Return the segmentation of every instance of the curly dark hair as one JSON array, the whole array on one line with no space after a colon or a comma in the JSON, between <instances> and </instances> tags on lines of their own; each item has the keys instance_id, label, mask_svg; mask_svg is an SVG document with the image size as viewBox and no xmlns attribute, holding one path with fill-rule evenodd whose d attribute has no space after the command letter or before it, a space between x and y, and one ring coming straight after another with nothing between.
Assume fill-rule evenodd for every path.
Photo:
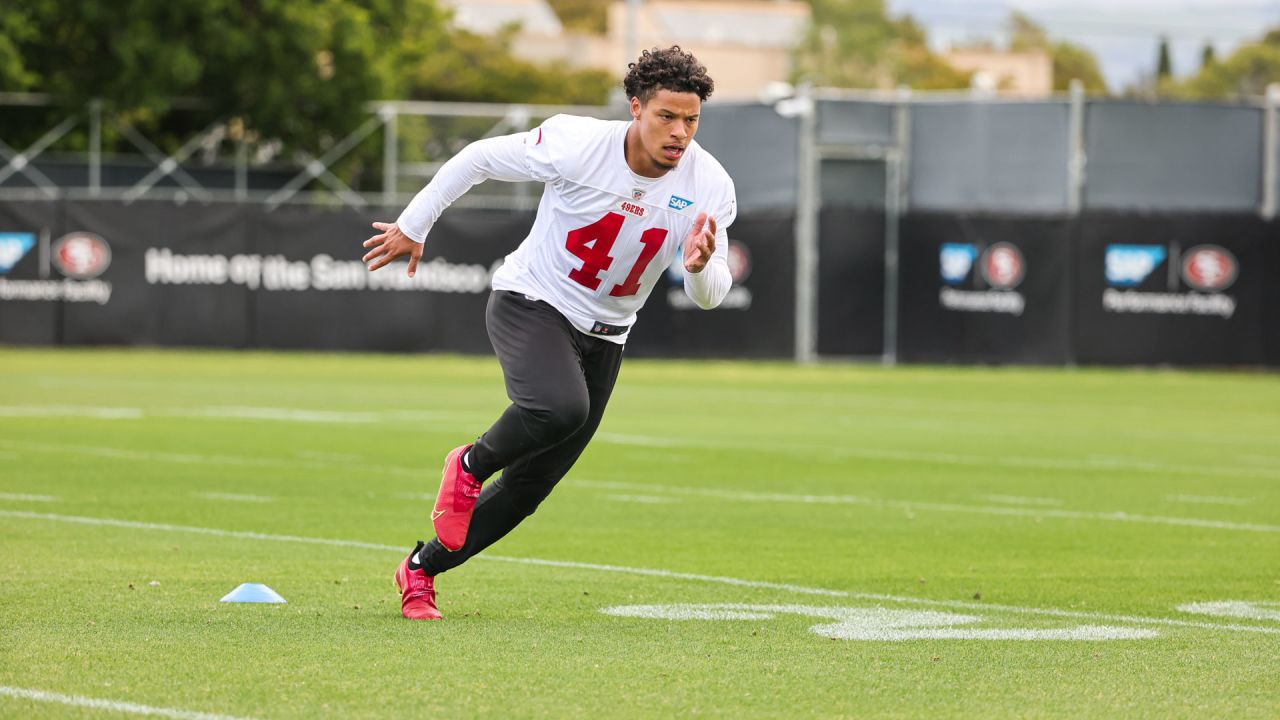
<instances>
[{"instance_id":1,"label":"curly dark hair","mask_svg":"<svg viewBox=\"0 0 1280 720\"><path fill-rule=\"evenodd\" d=\"M702 101L708 100L714 89L714 81L707 74L707 69L693 56L676 45L666 49L655 48L643 51L638 61L628 65L629 71L623 82L627 98L636 97L644 104L659 90L664 89L674 92L696 93Z\"/></svg>"}]
</instances>

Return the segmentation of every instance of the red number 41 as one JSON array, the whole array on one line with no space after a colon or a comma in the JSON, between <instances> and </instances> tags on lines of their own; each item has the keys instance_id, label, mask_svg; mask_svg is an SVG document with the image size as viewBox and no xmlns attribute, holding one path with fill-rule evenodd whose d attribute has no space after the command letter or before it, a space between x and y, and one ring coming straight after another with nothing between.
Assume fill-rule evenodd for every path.
<instances>
[{"instance_id":1,"label":"red number 41","mask_svg":"<svg viewBox=\"0 0 1280 720\"><path fill-rule=\"evenodd\" d=\"M592 290L598 289L601 283L600 274L610 268L614 259L609 253L620 233L624 220L621 214L610 212L599 220L587 226L572 231L568 234L566 246L568 251L583 261L584 265L569 272L569 278ZM643 233L640 239L644 246L632 269L623 283L615 286L608 295L615 297L633 296L640 290L640 277L661 248L668 231L663 228L651 228Z\"/></svg>"}]
</instances>

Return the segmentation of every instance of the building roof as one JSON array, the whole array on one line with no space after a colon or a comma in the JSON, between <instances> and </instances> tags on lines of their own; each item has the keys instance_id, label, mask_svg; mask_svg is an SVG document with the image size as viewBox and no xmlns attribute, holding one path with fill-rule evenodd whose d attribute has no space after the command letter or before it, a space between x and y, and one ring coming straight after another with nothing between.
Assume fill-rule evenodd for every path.
<instances>
[{"instance_id":1,"label":"building roof","mask_svg":"<svg viewBox=\"0 0 1280 720\"><path fill-rule=\"evenodd\" d=\"M560 35L563 29L558 17L545 0L444 0L445 6L454 11L454 23L457 27L480 34L494 34L507 25L518 24L525 33L552 35Z\"/></svg>"},{"instance_id":2,"label":"building roof","mask_svg":"<svg viewBox=\"0 0 1280 720\"><path fill-rule=\"evenodd\" d=\"M662 0L653 0L645 4L655 21L662 25L664 36L676 42L725 43L769 47L791 47L799 40L809 21L808 4L787 2L698 2Z\"/></svg>"}]
</instances>

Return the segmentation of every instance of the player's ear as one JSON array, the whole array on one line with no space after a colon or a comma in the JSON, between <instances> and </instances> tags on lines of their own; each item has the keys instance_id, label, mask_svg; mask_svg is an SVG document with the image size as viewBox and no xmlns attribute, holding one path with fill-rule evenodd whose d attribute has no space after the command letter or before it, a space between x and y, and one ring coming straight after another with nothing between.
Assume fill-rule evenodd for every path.
<instances>
[{"instance_id":1,"label":"player's ear","mask_svg":"<svg viewBox=\"0 0 1280 720\"><path fill-rule=\"evenodd\" d=\"M633 118L638 119L640 115L642 107L642 103L638 97L633 96L630 101L630 111Z\"/></svg>"}]
</instances>

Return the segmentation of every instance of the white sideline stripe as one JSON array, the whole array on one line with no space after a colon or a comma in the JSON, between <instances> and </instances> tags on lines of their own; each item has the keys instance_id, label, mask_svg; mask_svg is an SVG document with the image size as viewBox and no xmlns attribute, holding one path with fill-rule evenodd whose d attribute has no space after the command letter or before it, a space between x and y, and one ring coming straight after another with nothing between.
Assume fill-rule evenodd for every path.
<instances>
[{"instance_id":1,"label":"white sideline stripe","mask_svg":"<svg viewBox=\"0 0 1280 720\"><path fill-rule=\"evenodd\" d=\"M858 451L820 446L781 446L781 451L822 452L866 459L981 466L1000 465L1061 470L1132 470L1165 474L1209 475L1259 477L1280 479L1280 473L1251 468L1175 466L1105 459L1081 462L1031 458L986 458L945 454ZM334 470L334 461L318 461L300 462L295 460L268 458L252 458L220 454L216 455L183 454L126 450L110 447L0 440L0 446L14 449L66 453L77 453L123 460L204 464L211 463ZM601 433L596 438L617 444L671 447L704 447L751 450L759 450L757 445L691 443L681 440ZM422 477L423 470L406 467L350 463L346 467L363 472L374 472L415 477ZM625 443L619 438L630 438Z\"/></svg>"},{"instance_id":2,"label":"white sideline stripe","mask_svg":"<svg viewBox=\"0 0 1280 720\"><path fill-rule=\"evenodd\" d=\"M571 480L572 485L576 487L587 487L603 489L647 491L677 495L691 495L749 502L782 502L812 504L875 504L875 500L851 495L821 495L759 492L740 490L725 490L709 488L683 487L607 481Z\"/></svg>"},{"instance_id":3,"label":"white sideline stripe","mask_svg":"<svg viewBox=\"0 0 1280 720\"><path fill-rule=\"evenodd\" d=\"M444 413L415 411L368 411L364 412L317 410L252 406L210 406L190 408L144 410L133 407L44 405L27 406L0 406L0 417L30 417L41 418L74 417L113 420L136 420L152 417L250 420L313 423L360 424L392 422L417 422L446 421L457 419L456 415Z\"/></svg>"},{"instance_id":4,"label":"white sideline stripe","mask_svg":"<svg viewBox=\"0 0 1280 720\"><path fill-rule=\"evenodd\" d=\"M275 497L247 494L228 493L216 492L202 492L198 493L192 493L197 497L213 500L218 500L238 502L267 503L275 501Z\"/></svg>"},{"instance_id":5,"label":"white sideline stripe","mask_svg":"<svg viewBox=\"0 0 1280 720\"><path fill-rule=\"evenodd\" d=\"M140 408L124 407L67 406L53 405L40 405L38 406L0 406L0 417L80 417L115 420L131 420L143 418L143 412Z\"/></svg>"},{"instance_id":6,"label":"white sideline stripe","mask_svg":"<svg viewBox=\"0 0 1280 720\"><path fill-rule=\"evenodd\" d=\"M55 502L59 500L58 496L36 494L10 493L0 492L0 500L4 500L30 502Z\"/></svg>"},{"instance_id":7,"label":"white sideline stripe","mask_svg":"<svg viewBox=\"0 0 1280 720\"><path fill-rule=\"evenodd\" d=\"M915 510L1028 517L1047 517L1195 527L1202 528L1270 533L1280 533L1280 525L1253 524L1195 518L1144 515L1118 511L1077 511L1052 508L1038 508L970 505L901 500L876 500L850 495L817 495L757 492L680 487L635 483L574 480L570 486L590 487L619 490L642 490L652 493L705 496L741 502L777 502L811 504L854 504Z\"/></svg>"},{"instance_id":8,"label":"white sideline stripe","mask_svg":"<svg viewBox=\"0 0 1280 720\"><path fill-rule=\"evenodd\" d=\"M402 467L358 464L337 465L332 461L322 461L318 460L304 461L289 459L245 457L219 454L215 455L137 451L109 447L0 440L0 446L25 450L65 454L70 453L129 461L164 462L180 464L250 466L300 469L334 470L338 469L365 472L375 472L419 478L424 477L422 470ZM432 468L427 473L438 473L438 469Z\"/></svg>"},{"instance_id":9,"label":"white sideline stripe","mask_svg":"<svg viewBox=\"0 0 1280 720\"><path fill-rule=\"evenodd\" d=\"M830 589L656 569L567 561L487 555L477 555L476 559L527 565L578 569L703 582L749 588L777 590L801 594L953 608L995 610L1008 613L1098 620L1280 635L1280 628L1181 620L983 603L937 600L873 593L842 591ZM156 530L258 540L302 543L406 553L405 547L348 540L270 534L124 520L17 511L0 510L0 517L7 517L137 529Z\"/></svg>"},{"instance_id":10,"label":"white sideline stripe","mask_svg":"<svg viewBox=\"0 0 1280 720\"><path fill-rule=\"evenodd\" d=\"M1064 501L1057 498L1017 496L994 494L976 496L980 499L984 499L992 502L1016 505L1055 506L1062 505Z\"/></svg>"},{"instance_id":11,"label":"white sideline stripe","mask_svg":"<svg viewBox=\"0 0 1280 720\"><path fill-rule=\"evenodd\" d=\"M1280 479L1280 470L1249 467L1172 465L1124 458L1094 457L1083 460L1011 456L1001 457L984 457L946 453L859 449L807 444L781 443L767 448L773 452L785 452L809 455L815 453L877 461L913 462L949 465L1027 467L1055 470L1080 470L1084 471L1123 470L1164 474L1255 477ZM616 444L650 447L686 447L759 451L763 446L759 443L728 442L711 440L693 440L653 436L598 433L596 439Z\"/></svg>"},{"instance_id":12,"label":"white sideline stripe","mask_svg":"<svg viewBox=\"0 0 1280 720\"><path fill-rule=\"evenodd\" d=\"M1253 498L1244 498L1224 496L1206 496L1182 494L1174 494L1165 496L1166 500L1174 502L1201 504L1234 505L1241 506L1248 505L1253 502Z\"/></svg>"},{"instance_id":13,"label":"white sideline stripe","mask_svg":"<svg viewBox=\"0 0 1280 720\"><path fill-rule=\"evenodd\" d=\"M117 712L139 715L144 715L174 718L178 720L249 720L241 717L143 705L134 703L60 694L31 689L4 686L0 686L0 695L9 697Z\"/></svg>"},{"instance_id":14,"label":"white sideline stripe","mask_svg":"<svg viewBox=\"0 0 1280 720\"><path fill-rule=\"evenodd\" d=\"M669 497L646 495L622 494L606 494L605 498L611 501L644 504L671 504L677 501Z\"/></svg>"},{"instance_id":15,"label":"white sideline stripe","mask_svg":"<svg viewBox=\"0 0 1280 720\"><path fill-rule=\"evenodd\" d=\"M1047 517L1097 520L1130 523L1153 524L1268 533L1280 533L1280 525L1244 523L1193 518L1144 515L1118 511L1108 512L1076 511L1047 508L1039 509L1008 507L969 506L956 504L904 501L888 501L886 505L913 510L932 510L944 512L1019 516L1026 517Z\"/></svg>"},{"instance_id":16,"label":"white sideline stripe","mask_svg":"<svg viewBox=\"0 0 1280 720\"><path fill-rule=\"evenodd\" d=\"M1139 515L1121 511L1099 512L956 505L907 501L875 501L856 496L840 495L793 495L778 493L758 493L708 489L680 488L634 484L614 483L613 488L703 495L725 499L762 502L790 502L828 504L882 504L894 507L952 512L1040 517L1055 517L1169 525L1272 533L1280 532L1280 526L1187 518ZM330 462L305 462L265 458L249 458L236 456L163 453L122 450L118 448L7 441L0 440L0 447L14 447L22 449L64 453L70 452L116 459L154 461L204 465L221 463L228 465L319 469L332 470L336 466ZM430 471L391 466L353 465L354 469L420 478Z\"/></svg>"}]
</instances>

